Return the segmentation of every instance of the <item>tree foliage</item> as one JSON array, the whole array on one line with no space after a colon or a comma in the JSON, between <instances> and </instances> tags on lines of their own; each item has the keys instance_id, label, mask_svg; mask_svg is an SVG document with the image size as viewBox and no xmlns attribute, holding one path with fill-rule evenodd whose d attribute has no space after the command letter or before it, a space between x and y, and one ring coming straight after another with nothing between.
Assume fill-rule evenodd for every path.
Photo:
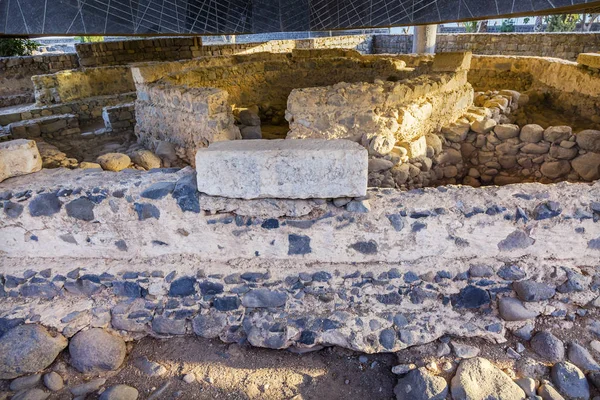
<instances>
[{"instance_id":1,"label":"tree foliage","mask_svg":"<svg viewBox=\"0 0 600 400\"><path fill-rule=\"evenodd\" d=\"M500 29L501 32L514 32L515 30L515 24L513 19L503 19L502 22Z\"/></svg>"},{"instance_id":2,"label":"tree foliage","mask_svg":"<svg viewBox=\"0 0 600 400\"><path fill-rule=\"evenodd\" d=\"M75 40L77 40L81 43L85 43L102 42L104 41L104 37L102 36L77 36L76 35Z\"/></svg>"},{"instance_id":3,"label":"tree foliage","mask_svg":"<svg viewBox=\"0 0 600 400\"><path fill-rule=\"evenodd\" d=\"M40 45L40 44L34 41L28 39L12 38L0 38L0 57L22 56L31 55L32 51L36 50Z\"/></svg>"},{"instance_id":4,"label":"tree foliage","mask_svg":"<svg viewBox=\"0 0 600 400\"><path fill-rule=\"evenodd\" d=\"M574 31L578 22L580 18L580 14L559 14L545 17L544 21L546 24L546 32L570 32Z\"/></svg>"}]
</instances>

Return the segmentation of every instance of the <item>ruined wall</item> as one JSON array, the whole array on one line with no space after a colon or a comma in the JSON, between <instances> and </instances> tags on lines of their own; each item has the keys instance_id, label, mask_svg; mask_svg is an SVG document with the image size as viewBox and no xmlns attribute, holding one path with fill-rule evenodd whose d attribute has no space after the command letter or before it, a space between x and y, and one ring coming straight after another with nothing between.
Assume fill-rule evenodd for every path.
<instances>
[{"instance_id":1,"label":"ruined wall","mask_svg":"<svg viewBox=\"0 0 600 400\"><path fill-rule=\"evenodd\" d=\"M95 66L120 65L148 61L172 61L190 59L198 57L256 53L261 52L272 52L276 53L289 52L293 49L325 49L342 48L355 49L363 53L371 53L373 40L371 35L354 35L295 40L275 40L263 42L247 43L237 43L217 45L203 45L200 37L178 37L132 40L108 42L77 44L76 49L82 66Z\"/></svg>"},{"instance_id":2,"label":"ruined wall","mask_svg":"<svg viewBox=\"0 0 600 400\"><path fill-rule=\"evenodd\" d=\"M295 88L328 85L341 81L352 82L371 82L377 78L393 78L400 79L414 73L404 68L404 62L384 59L363 60L357 52L346 50L296 50L291 54L279 54L261 53L193 60L181 63L165 63L141 65L133 68L138 94L136 106L137 117L136 133L147 143L163 140L171 141L176 145L186 161L193 164L195 149L206 146L219 137L234 138L238 137L233 121L232 107L243 107L258 106L262 113L273 115L272 120L283 121L288 95ZM189 125L198 118L188 114L187 108L207 110L205 116L213 115L216 119L207 125ZM202 99L202 93L210 92L210 100ZM214 111L207 102L219 105ZM173 113L173 110L182 110L183 114ZM188 103L180 100L183 95Z\"/></svg>"},{"instance_id":3,"label":"ruined wall","mask_svg":"<svg viewBox=\"0 0 600 400\"><path fill-rule=\"evenodd\" d=\"M537 91L545 95L546 100L552 107L593 120L597 119L598 109L600 109L600 76L597 72L583 67L574 62L559 59L534 57L496 56L473 56L472 68L469 74L469 80L476 90L498 89L529 90Z\"/></svg>"},{"instance_id":4,"label":"ruined wall","mask_svg":"<svg viewBox=\"0 0 600 400\"><path fill-rule=\"evenodd\" d=\"M214 88L187 88L161 84L156 84L138 89L135 107L137 121L135 128L136 134L145 146L154 150L161 141L168 141L174 145L178 156L193 165L197 148L206 147L213 141L241 139L240 131L234 124L234 119L228 99L228 95L226 91Z\"/></svg>"},{"instance_id":5,"label":"ruined wall","mask_svg":"<svg viewBox=\"0 0 600 400\"><path fill-rule=\"evenodd\" d=\"M16 57L0 57L0 107L33 102L33 95L34 87L31 81L31 76L52 73L62 70L76 68L79 66L78 60L76 54L58 54L54 55L47 55Z\"/></svg>"},{"instance_id":6,"label":"ruined wall","mask_svg":"<svg viewBox=\"0 0 600 400\"><path fill-rule=\"evenodd\" d=\"M91 323L133 336L194 334L235 342L246 338L252 345L273 348L297 347L303 349L324 345L336 345L368 352L393 351L448 335L484 338L502 343L507 329L523 326L503 320L496 311L497 293L510 292L511 281L526 278L567 285L598 285L594 270L600 251L598 227L600 184L517 185L485 188L443 187L404 192L389 190L369 190L370 212L358 213L329 201L239 201L199 196L194 188L194 171L161 170L154 173L46 170L0 183L3 201L0 222L0 272L4 277L0 290L4 305L0 317L11 319L40 315L40 323L72 334ZM569 294L576 300L565 304L563 292L547 302L528 303L538 314L569 313L598 297L594 290Z\"/></svg>"},{"instance_id":7,"label":"ruined wall","mask_svg":"<svg viewBox=\"0 0 600 400\"><path fill-rule=\"evenodd\" d=\"M80 60L80 64L87 67L113 65L122 65L136 62L151 61L189 59L194 57L193 52L198 51L202 45L202 41L201 37L166 37L162 38L155 38L106 42L88 43L76 44L75 47Z\"/></svg>"},{"instance_id":8,"label":"ruined wall","mask_svg":"<svg viewBox=\"0 0 600 400\"><path fill-rule=\"evenodd\" d=\"M56 103L64 103L87 98L99 96L120 94L135 91L135 88L130 68L128 67L103 67L99 68L86 68L75 70L62 71L54 74L33 76L32 79L35 89L35 97L37 105L48 105Z\"/></svg>"},{"instance_id":9,"label":"ruined wall","mask_svg":"<svg viewBox=\"0 0 600 400\"><path fill-rule=\"evenodd\" d=\"M507 55L535 56L544 57L556 57L574 61L579 53L594 52L600 51L600 33L476 33L454 34L437 34L436 52L470 51L475 54L496 55L500 54ZM374 35L373 50L374 54L391 53L412 53L412 35Z\"/></svg>"}]
</instances>

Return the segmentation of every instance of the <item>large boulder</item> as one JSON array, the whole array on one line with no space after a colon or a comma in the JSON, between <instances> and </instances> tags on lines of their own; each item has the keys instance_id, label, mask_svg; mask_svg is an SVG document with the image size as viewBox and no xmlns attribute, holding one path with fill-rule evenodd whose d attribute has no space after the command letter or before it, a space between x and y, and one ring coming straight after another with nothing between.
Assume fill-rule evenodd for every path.
<instances>
[{"instance_id":1,"label":"large boulder","mask_svg":"<svg viewBox=\"0 0 600 400\"><path fill-rule=\"evenodd\" d=\"M35 140L19 139L0 143L0 161L0 182L11 177L19 176L39 171L42 167L42 158L39 152Z\"/></svg>"},{"instance_id":2,"label":"large boulder","mask_svg":"<svg viewBox=\"0 0 600 400\"><path fill-rule=\"evenodd\" d=\"M397 385L394 390L397 400L442 400L446 398L448 391L448 386L446 380L442 377L431 375L426 368L419 368L408 372L404 377L400 378Z\"/></svg>"},{"instance_id":3,"label":"large boulder","mask_svg":"<svg viewBox=\"0 0 600 400\"><path fill-rule=\"evenodd\" d=\"M582 371L574 365L568 362L559 362L552 367L551 373L551 377L559 392L571 400L588 400L590 397L590 389L586 378Z\"/></svg>"},{"instance_id":4,"label":"large boulder","mask_svg":"<svg viewBox=\"0 0 600 400\"><path fill-rule=\"evenodd\" d=\"M573 168L583 179L587 181L591 181L596 180L600 178L600 154L598 153L589 152L589 153L584 154L577 157L570 162Z\"/></svg>"},{"instance_id":5,"label":"large boulder","mask_svg":"<svg viewBox=\"0 0 600 400\"><path fill-rule=\"evenodd\" d=\"M105 170L118 172L128 167L131 163L130 157L125 154L119 153L108 153L98 157L97 161L102 167Z\"/></svg>"},{"instance_id":6,"label":"large boulder","mask_svg":"<svg viewBox=\"0 0 600 400\"><path fill-rule=\"evenodd\" d=\"M525 399L525 392L511 379L507 375L484 358L477 357L462 361L457 369L456 373L451 382L451 391L453 400L474 400L478 399L495 400L514 400Z\"/></svg>"},{"instance_id":7,"label":"large boulder","mask_svg":"<svg viewBox=\"0 0 600 400\"><path fill-rule=\"evenodd\" d=\"M85 373L116 370L121 366L126 354L126 347L125 342L121 338L111 334L104 330L99 328L93 328L88 330L78 332L71 340L69 346L69 351L71 359L71 364L79 371Z\"/></svg>"},{"instance_id":8,"label":"large boulder","mask_svg":"<svg viewBox=\"0 0 600 400\"><path fill-rule=\"evenodd\" d=\"M148 170L161 167L161 159L155 154L149 150L144 149L142 150L137 150L131 154L131 160L136 164Z\"/></svg>"},{"instance_id":9,"label":"large boulder","mask_svg":"<svg viewBox=\"0 0 600 400\"><path fill-rule=\"evenodd\" d=\"M0 379L12 379L30 373L35 373L44 369L50 365L56 358L61 351L66 347L68 343L66 338L59 334L52 336L43 326L32 324L18 325L5 333L0 339Z\"/></svg>"},{"instance_id":10,"label":"large boulder","mask_svg":"<svg viewBox=\"0 0 600 400\"><path fill-rule=\"evenodd\" d=\"M580 148L584 150L595 152L600 152L600 131L596 130L584 130L576 134L576 141Z\"/></svg>"}]
</instances>

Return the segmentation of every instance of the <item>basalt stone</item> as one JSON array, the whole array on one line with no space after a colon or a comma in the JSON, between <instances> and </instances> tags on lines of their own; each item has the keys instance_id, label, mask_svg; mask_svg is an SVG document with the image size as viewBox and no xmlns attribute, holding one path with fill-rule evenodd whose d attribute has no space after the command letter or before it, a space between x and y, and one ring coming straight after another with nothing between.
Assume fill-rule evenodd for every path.
<instances>
[{"instance_id":1,"label":"basalt stone","mask_svg":"<svg viewBox=\"0 0 600 400\"><path fill-rule=\"evenodd\" d=\"M194 333L199 336L206 338L214 338L218 337L221 332L225 327L227 323L227 318L225 314L219 313L212 313L208 314L202 314L195 317L192 321L192 325Z\"/></svg>"},{"instance_id":2,"label":"basalt stone","mask_svg":"<svg viewBox=\"0 0 600 400\"><path fill-rule=\"evenodd\" d=\"M510 280L512 281L524 279L526 277L526 273L518 266L514 265L504 265L498 270L497 275L501 278L505 280Z\"/></svg>"},{"instance_id":3,"label":"basalt stone","mask_svg":"<svg viewBox=\"0 0 600 400\"><path fill-rule=\"evenodd\" d=\"M213 306L219 311L232 311L238 309L241 303L240 299L236 296L225 296L221 297L215 297L213 301Z\"/></svg>"},{"instance_id":4,"label":"basalt stone","mask_svg":"<svg viewBox=\"0 0 600 400\"><path fill-rule=\"evenodd\" d=\"M567 272L567 281L559 286L556 290L562 293L581 292L587 289L587 288L591 282L591 278L583 275L574 271L569 269L565 272Z\"/></svg>"},{"instance_id":5,"label":"basalt stone","mask_svg":"<svg viewBox=\"0 0 600 400\"><path fill-rule=\"evenodd\" d=\"M155 316L152 321L152 329L156 332L160 334L171 335L184 335L186 332L186 319L173 319L163 316Z\"/></svg>"},{"instance_id":6,"label":"basalt stone","mask_svg":"<svg viewBox=\"0 0 600 400\"><path fill-rule=\"evenodd\" d=\"M448 386L446 381L443 377L435 376L429 373L426 368L420 368L409 371L404 377L400 378L394 390L397 400L441 400L446 399L448 392Z\"/></svg>"},{"instance_id":7,"label":"basalt stone","mask_svg":"<svg viewBox=\"0 0 600 400\"><path fill-rule=\"evenodd\" d=\"M250 272L245 272L238 276L242 279L242 280L250 282L257 282L261 281L265 279L268 279L269 275L268 273ZM239 282L235 282L233 283L237 283Z\"/></svg>"},{"instance_id":8,"label":"basalt stone","mask_svg":"<svg viewBox=\"0 0 600 400\"><path fill-rule=\"evenodd\" d=\"M539 204L534 208L533 215L535 220L541 220L553 218L561 214L562 210L559 203L553 201L549 201L544 203Z\"/></svg>"},{"instance_id":9,"label":"basalt stone","mask_svg":"<svg viewBox=\"0 0 600 400\"><path fill-rule=\"evenodd\" d=\"M14 379L10 384L10 391L18 391L31 388L39 384L41 380L41 374L34 374L32 375L25 376Z\"/></svg>"},{"instance_id":10,"label":"basalt stone","mask_svg":"<svg viewBox=\"0 0 600 400\"><path fill-rule=\"evenodd\" d=\"M34 324L26 324L14 327L7 331L0 339L0 379L12 379L26 374L35 373L48 367L56 358L61 351L66 347L68 343L66 338L59 334L52 336L44 327Z\"/></svg>"},{"instance_id":11,"label":"basalt stone","mask_svg":"<svg viewBox=\"0 0 600 400\"><path fill-rule=\"evenodd\" d=\"M163 198L169 194L172 193L175 187L175 182L157 182L142 191L140 194L141 197L144 198L155 200Z\"/></svg>"},{"instance_id":12,"label":"basalt stone","mask_svg":"<svg viewBox=\"0 0 600 400\"><path fill-rule=\"evenodd\" d=\"M587 349L575 342L570 342L568 348L568 353L567 353L569 361L571 362L584 371L600 371L600 366L594 359Z\"/></svg>"},{"instance_id":13,"label":"basalt stone","mask_svg":"<svg viewBox=\"0 0 600 400\"><path fill-rule=\"evenodd\" d=\"M242 305L245 307L260 308L279 307L284 306L287 300L287 295L283 292L273 291L265 289L256 289L250 291L243 296L242 301Z\"/></svg>"},{"instance_id":14,"label":"basalt stone","mask_svg":"<svg viewBox=\"0 0 600 400\"><path fill-rule=\"evenodd\" d=\"M192 295L196 293L195 284L196 281L195 278L189 277L184 277L177 279L172 282L169 291L169 296L183 297Z\"/></svg>"},{"instance_id":15,"label":"basalt stone","mask_svg":"<svg viewBox=\"0 0 600 400\"><path fill-rule=\"evenodd\" d=\"M195 213L199 213L200 211L199 197L197 187L197 182L194 174L190 174L181 178L176 182L175 187L172 193L172 197L176 199L177 203L181 210L185 212L187 211Z\"/></svg>"},{"instance_id":16,"label":"basalt stone","mask_svg":"<svg viewBox=\"0 0 600 400\"><path fill-rule=\"evenodd\" d=\"M134 203L134 208L138 215L138 218L140 221L152 218L160 219L160 211L157 207L152 204L146 203Z\"/></svg>"},{"instance_id":17,"label":"basalt stone","mask_svg":"<svg viewBox=\"0 0 600 400\"><path fill-rule=\"evenodd\" d=\"M513 282L513 288L517 294L518 297L523 301L531 302L547 300L551 298L555 295L556 291L553 287L547 284L542 282L538 282L531 280L524 280L524 281Z\"/></svg>"},{"instance_id":18,"label":"basalt stone","mask_svg":"<svg viewBox=\"0 0 600 400\"><path fill-rule=\"evenodd\" d=\"M209 281L203 281L199 283L199 287L202 295L215 295L219 294L223 292L223 286L222 284Z\"/></svg>"},{"instance_id":19,"label":"basalt stone","mask_svg":"<svg viewBox=\"0 0 600 400\"><path fill-rule=\"evenodd\" d=\"M488 305L490 302L490 297L489 292L485 290L471 285L469 285L464 288L460 290L459 294L452 296L452 304L455 308L464 309L475 309L484 306Z\"/></svg>"},{"instance_id":20,"label":"basalt stone","mask_svg":"<svg viewBox=\"0 0 600 400\"><path fill-rule=\"evenodd\" d=\"M590 398L590 389L586 378L582 371L574 365L568 362L558 362L552 367L551 374L552 381L561 394L572 400L586 400Z\"/></svg>"},{"instance_id":21,"label":"basalt stone","mask_svg":"<svg viewBox=\"0 0 600 400\"><path fill-rule=\"evenodd\" d=\"M399 214L388 214L387 217L394 230L398 232L402 230L404 227L403 217Z\"/></svg>"},{"instance_id":22,"label":"basalt stone","mask_svg":"<svg viewBox=\"0 0 600 400\"><path fill-rule=\"evenodd\" d=\"M55 193L43 193L36 196L29 204L29 211L32 216L36 217L41 216L49 216L55 214L59 212L62 206L62 204L59 199Z\"/></svg>"},{"instance_id":23,"label":"basalt stone","mask_svg":"<svg viewBox=\"0 0 600 400\"><path fill-rule=\"evenodd\" d=\"M502 318L507 321L521 321L530 319L534 319L538 314L537 312L529 310L525 307L521 301L515 298L509 297L501 297L498 303L499 312Z\"/></svg>"},{"instance_id":24,"label":"basalt stone","mask_svg":"<svg viewBox=\"0 0 600 400\"><path fill-rule=\"evenodd\" d=\"M546 331L542 331L537 333L531 340L530 344L532 348L539 356L548 361L553 362L558 362L564 360L565 354L565 350L563 342L551 333Z\"/></svg>"},{"instance_id":25,"label":"basalt stone","mask_svg":"<svg viewBox=\"0 0 600 400\"><path fill-rule=\"evenodd\" d=\"M17 203L10 201L6 201L3 203L3 207L5 215L9 218L16 218L20 216L22 214L24 207L22 204Z\"/></svg>"},{"instance_id":26,"label":"basalt stone","mask_svg":"<svg viewBox=\"0 0 600 400\"><path fill-rule=\"evenodd\" d=\"M112 284L113 291L115 295L124 297L135 298L142 297L142 289L140 285L136 282L124 281L117 281Z\"/></svg>"},{"instance_id":27,"label":"basalt stone","mask_svg":"<svg viewBox=\"0 0 600 400\"><path fill-rule=\"evenodd\" d=\"M31 389L26 389L18 392L13 395L10 400L44 400L48 398L50 394L41 389L37 388L33 388Z\"/></svg>"},{"instance_id":28,"label":"basalt stone","mask_svg":"<svg viewBox=\"0 0 600 400\"><path fill-rule=\"evenodd\" d=\"M69 293L77 295L81 295L90 296L98 292L102 289L101 285L92 281L88 280L77 279L76 281L68 281L64 283L64 287Z\"/></svg>"},{"instance_id":29,"label":"basalt stone","mask_svg":"<svg viewBox=\"0 0 600 400\"><path fill-rule=\"evenodd\" d=\"M309 236L293 234L288 234L288 241L289 245L288 250L288 255L299 255L308 254L312 252L310 244L311 240Z\"/></svg>"},{"instance_id":30,"label":"basalt stone","mask_svg":"<svg viewBox=\"0 0 600 400\"><path fill-rule=\"evenodd\" d=\"M332 277L331 274L325 271L319 271L321 272L317 272L312 275L312 281L321 282L325 282L329 281Z\"/></svg>"},{"instance_id":31,"label":"basalt stone","mask_svg":"<svg viewBox=\"0 0 600 400\"><path fill-rule=\"evenodd\" d=\"M91 201L85 197L81 197L70 202L66 204L65 208L68 216L74 218L85 221L93 221L95 218L93 208L94 210L95 204Z\"/></svg>"},{"instance_id":32,"label":"basalt stone","mask_svg":"<svg viewBox=\"0 0 600 400\"><path fill-rule=\"evenodd\" d=\"M264 221L261 225L261 227L268 230L275 229L279 228L279 222L277 219L273 218L272 218Z\"/></svg>"},{"instance_id":33,"label":"basalt stone","mask_svg":"<svg viewBox=\"0 0 600 400\"><path fill-rule=\"evenodd\" d=\"M501 251L511 251L520 249L524 249L534 244L535 240L529 236L526 232L520 230L516 230L511 233L503 240L498 243L498 249Z\"/></svg>"},{"instance_id":34,"label":"basalt stone","mask_svg":"<svg viewBox=\"0 0 600 400\"><path fill-rule=\"evenodd\" d=\"M393 349L395 343L396 337L396 332L392 329L385 329L380 332L379 337L379 341L382 346L386 349L389 350Z\"/></svg>"},{"instance_id":35,"label":"basalt stone","mask_svg":"<svg viewBox=\"0 0 600 400\"><path fill-rule=\"evenodd\" d=\"M123 362L126 354L126 346L124 341L120 337L113 335L102 329L98 328L93 328L88 330L78 332L71 340L69 344L70 363L75 368L82 373L86 373L106 371L112 371L118 369Z\"/></svg>"},{"instance_id":36,"label":"basalt stone","mask_svg":"<svg viewBox=\"0 0 600 400\"><path fill-rule=\"evenodd\" d=\"M378 246L376 242L372 240L371 240L367 242L363 241L357 242L351 245L350 248L351 248L358 252L366 255L375 254L378 252Z\"/></svg>"},{"instance_id":37,"label":"basalt stone","mask_svg":"<svg viewBox=\"0 0 600 400\"><path fill-rule=\"evenodd\" d=\"M21 287L20 292L22 296L27 297L38 297L47 300L49 300L55 297L59 294L59 289L52 283L48 282L43 284L28 284Z\"/></svg>"}]
</instances>

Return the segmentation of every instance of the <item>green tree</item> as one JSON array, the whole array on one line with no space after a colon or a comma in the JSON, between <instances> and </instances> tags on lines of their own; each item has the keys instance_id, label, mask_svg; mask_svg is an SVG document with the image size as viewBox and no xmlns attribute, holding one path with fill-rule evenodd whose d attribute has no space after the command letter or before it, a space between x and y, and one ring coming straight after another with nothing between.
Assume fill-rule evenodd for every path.
<instances>
[{"instance_id":1,"label":"green tree","mask_svg":"<svg viewBox=\"0 0 600 400\"><path fill-rule=\"evenodd\" d=\"M0 38L0 57L22 56L31 55L32 51L37 49L41 45L34 41L28 39L12 38Z\"/></svg>"},{"instance_id":2,"label":"green tree","mask_svg":"<svg viewBox=\"0 0 600 400\"><path fill-rule=\"evenodd\" d=\"M500 30L502 32L513 32L515 31L515 27L514 20L512 19L506 19L502 21L502 24Z\"/></svg>"},{"instance_id":3,"label":"green tree","mask_svg":"<svg viewBox=\"0 0 600 400\"><path fill-rule=\"evenodd\" d=\"M545 17L544 21L546 24L546 32L570 32L575 31L576 25L580 18L580 14L559 14Z\"/></svg>"},{"instance_id":4,"label":"green tree","mask_svg":"<svg viewBox=\"0 0 600 400\"><path fill-rule=\"evenodd\" d=\"M477 21L470 21L468 22L463 22L462 24L465 29L465 32L470 33L476 32L478 23Z\"/></svg>"},{"instance_id":5,"label":"green tree","mask_svg":"<svg viewBox=\"0 0 600 400\"><path fill-rule=\"evenodd\" d=\"M77 36L76 35L75 40L77 40L81 43L87 43L100 42L104 41L104 37L102 36Z\"/></svg>"}]
</instances>

